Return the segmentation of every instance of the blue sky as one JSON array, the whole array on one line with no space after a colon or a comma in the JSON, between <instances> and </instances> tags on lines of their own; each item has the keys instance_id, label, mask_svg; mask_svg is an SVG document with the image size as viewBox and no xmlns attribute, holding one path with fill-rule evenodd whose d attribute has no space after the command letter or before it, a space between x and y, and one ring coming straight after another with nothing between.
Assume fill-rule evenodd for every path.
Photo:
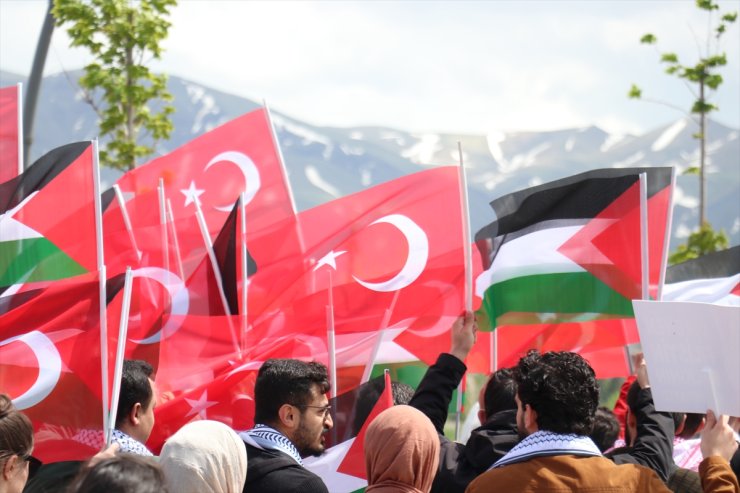
<instances>
[{"instance_id":1,"label":"blue sky","mask_svg":"<svg viewBox=\"0 0 740 493\"><path fill-rule=\"evenodd\" d=\"M639 44L640 35L650 31L659 38L659 50L676 52L686 63L697 58L697 40L705 39L708 18L689 0L404 1L259 2L182 0L171 14L172 26L163 59L155 64L155 69L257 100L266 99L273 108L314 124L338 126L383 125L414 131L439 131L484 134L492 131L545 130L596 124L611 132L642 132L674 121L684 115L675 110L625 98L632 81L642 86L645 94L687 108L693 98L683 83L664 74L654 48ZM0 0L0 68L20 73L29 72L47 1L23 0ZM726 125L740 128L740 26L734 24L721 42L730 62L722 72L725 82L714 99L721 109L714 117ZM69 49L65 32L56 30L47 62L46 74L78 68L89 60L83 51ZM721 11L740 10L740 1L720 1Z\"/></svg>"}]
</instances>

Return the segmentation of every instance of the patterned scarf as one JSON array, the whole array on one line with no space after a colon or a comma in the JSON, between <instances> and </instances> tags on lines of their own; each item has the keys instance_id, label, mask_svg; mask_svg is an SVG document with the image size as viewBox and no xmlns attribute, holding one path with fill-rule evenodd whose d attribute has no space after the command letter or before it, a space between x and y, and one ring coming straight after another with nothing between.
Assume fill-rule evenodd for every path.
<instances>
[{"instance_id":1,"label":"patterned scarf","mask_svg":"<svg viewBox=\"0 0 740 493\"><path fill-rule=\"evenodd\" d=\"M152 456L153 454L147 449L145 445L136 440L120 430L114 429L112 435L112 443L118 443L120 447L119 452L145 456Z\"/></svg>"},{"instance_id":2,"label":"patterned scarf","mask_svg":"<svg viewBox=\"0 0 740 493\"><path fill-rule=\"evenodd\" d=\"M528 460L535 457L561 455L596 456L602 455L598 448L589 437L572 434L559 434L548 431L540 430L528 436L515 446L503 457L493 464L490 469Z\"/></svg>"},{"instance_id":3,"label":"patterned scarf","mask_svg":"<svg viewBox=\"0 0 740 493\"><path fill-rule=\"evenodd\" d=\"M254 428L250 430L242 432L239 435L245 442L254 447L264 450L271 450L283 452L294 459L299 465L304 466L298 451L290 440L277 430L263 424L256 424Z\"/></svg>"}]
</instances>

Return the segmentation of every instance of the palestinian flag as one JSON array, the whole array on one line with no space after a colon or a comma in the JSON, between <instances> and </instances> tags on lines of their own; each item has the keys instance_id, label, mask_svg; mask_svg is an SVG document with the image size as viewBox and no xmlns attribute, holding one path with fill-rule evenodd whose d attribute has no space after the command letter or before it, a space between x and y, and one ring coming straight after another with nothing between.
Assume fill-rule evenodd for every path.
<instances>
[{"instance_id":1,"label":"palestinian flag","mask_svg":"<svg viewBox=\"0 0 740 493\"><path fill-rule=\"evenodd\" d=\"M548 343L562 350L596 351L636 341L631 300L641 298L640 173L647 173L649 266L651 293L656 293L663 254L670 199L672 171L669 167L596 170L506 195L491 202L498 219L476 234L476 242L481 253L484 271L476 280L476 293L482 297L483 330L504 329L526 332L517 334L519 352L542 345L546 333ZM558 339L561 324L567 324L569 337L581 333L573 327L588 327L589 337L576 337L564 347ZM499 334L499 361L507 353L505 331ZM624 320L622 335L615 340L613 330L618 320ZM606 341L600 339L598 329L605 324L609 327L610 335ZM520 339L531 330L529 343Z\"/></svg>"},{"instance_id":2,"label":"palestinian flag","mask_svg":"<svg viewBox=\"0 0 740 493\"><path fill-rule=\"evenodd\" d=\"M94 240L94 228L92 176L92 147L89 141L70 144L54 149L39 159L21 175L0 185L0 293L10 286L21 283L56 280L81 274L95 269L95 256L90 263L80 259L80 247L86 243L74 232L79 232L78 227L90 227L89 236ZM72 253L64 247L76 244ZM77 225L71 230L67 228L70 224Z\"/></svg>"},{"instance_id":3,"label":"palestinian flag","mask_svg":"<svg viewBox=\"0 0 740 493\"><path fill-rule=\"evenodd\" d=\"M713 253L669 267L666 274L666 283L664 287L662 299L666 301L691 301L736 306L740 306L740 246L735 246L729 249Z\"/></svg>"}]
</instances>

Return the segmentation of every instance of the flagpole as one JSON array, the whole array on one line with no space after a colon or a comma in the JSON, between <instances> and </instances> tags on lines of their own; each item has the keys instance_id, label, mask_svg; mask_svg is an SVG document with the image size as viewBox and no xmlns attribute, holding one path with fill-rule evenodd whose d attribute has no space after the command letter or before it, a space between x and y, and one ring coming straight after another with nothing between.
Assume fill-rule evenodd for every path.
<instances>
[{"instance_id":1,"label":"flagpole","mask_svg":"<svg viewBox=\"0 0 740 493\"><path fill-rule=\"evenodd\" d=\"M215 276L219 293L225 313L226 313L233 344L237 354L241 357L241 350L237 336L234 328L230 310L223 287L223 282L221 274L215 254L209 232L198 200L195 200L194 203L196 207L196 214L201 233L206 247L208 256Z\"/></svg>"},{"instance_id":2,"label":"flagpole","mask_svg":"<svg viewBox=\"0 0 740 493\"><path fill-rule=\"evenodd\" d=\"M121 211L123 219L129 238L137 256L137 260L140 262L142 258L142 252L139 250L133 230L129 214L128 216L127 207L120 188L118 184L114 184L113 188L117 202Z\"/></svg>"},{"instance_id":3,"label":"flagpole","mask_svg":"<svg viewBox=\"0 0 740 493\"><path fill-rule=\"evenodd\" d=\"M103 432L109 429L109 398L108 347L107 316L106 269L104 257L102 214L102 204L100 194L100 182L98 140L94 139L92 143L93 192L94 196L95 225L97 260L97 265L99 276L99 313L100 335L102 395L103 405Z\"/></svg>"},{"instance_id":4,"label":"flagpole","mask_svg":"<svg viewBox=\"0 0 740 493\"><path fill-rule=\"evenodd\" d=\"M388 400L386 404L388 408L392 407L394 404L394 400L392 390L392 383L390 375L390 371L387 367L384 371L384 376L385 388L391 391L387 392Z\"/></svg>"},{"instance_id":5,"label":"flagpole","mask_svg":"<svg viewBox=\"0 0 740 493\"><path fill-rule=\"evenodd\" d=\"M328 271L329 280L328 289L328 304L326 308L327 326L327 338L328 354L329 370L331 389L331 395L335 397L337 396L337 382L336 359L335 349L336 349L334 312L333 297L332 271Z\"/></svg>"},{"instance_id":6,"label":"flagpole","mask_svg":"<svg viewBox=\"0 0 740 493\"><path fill-rule=\"evenodd\" d=\"M125 352L132 286L132 273L131 268L127 265L125 276L121 314L119 325L119 330L114 369L109 425L105 432L105 440L106 446L110 445L112 438L112 434L117 418L117 408L119 402L122 372L122 368Z\"/></svg>"},{"instance_id":7,"label":"flagpole","mask_svg":"<svg viewBox=\"0 0 740 493\"><path fill-rule=\"evenodd\" d=\"M17 165L18 175L21 175L24 171L24 160L23 117L22 92L22 84L20 81L17 85L17 123L18 127L17 152Z\"/></svg>"},{"instance_id":8,"label":"flagpole","mask_svg":"<svg viewBox=\"0 0 740 493\"><path fill-rule=\"evenodd\" d=\"M247 237L246 200L246 193L242 192L239 199L239 204L241 235L241 273L242 279L241 302L242 309L240 314L241 316L241 341L242 351L246 353L247 345L248 315L248 260Z\"/></svg>"},{"instance_id":9,"label":"flagpole","mask_svg":"<svg viewBox=\"0 0 740 493\"><path fill-rule=\"evenodd\" d=\"M400 290L395 291L394 296L389 307L384 311L384 315L380 325L377 338L372 351L370 359L365 367L363 375L360 383L365 383L369 380L382 343L384 333L388 326L391 316L400 293Z\"/></svg>"},{"instance_id":10,"label":"flagpole","mask_svg":"<svg viewBox=\"0 0 740 493\"><path fill-rule=\"evenodd\" d=\"M657 293L657 300L660 301L662 300L663 291L667 269L667 266L672 226L674 192L676 185L676 171L675 167L671 167L671 186L669 194L667 221L664 239L661 264L659 281Z\"/></svg>"},{"instance_id":11,"label":"flagpole","mask_svg":"<svg viewBox=\"0 0 740 493\"><path fill-rule=\"evenodd\" d=\"M176 228L171 204L171 200L166 198L167 214L167 221L171 228L171 233L173 241L177 263L179 276L184 282L185 278L184 271Z\"/></svg>"},{"instance_id":12,"label":"flagpole","mask_svg":"<svg viewBox=\"0 0 740 493\"><path fill-rule=\"evenodd\" d=\"M641 260L642 282L642 299L649 300L649 257L648 234L648 221L647 198L647 174L643 172L639 174L640 192L640 224L641 232L640 236L641 240Z\"/></svg>"},{"instance_id":13,"label":"flagpole","mask_svg":"<svg viewBox=\"0 0 740 493\"><path fill-rule=\"evenodd\" d=\"M462 146L460 141L458 141L459 165L459 179L461 207L462 221L463 228L462 235L463 239L464 281L464 292L465 310L472 313L472 260L470 226L469 209L467 189L467 181L464 164ZM461 425L461 418L463 401L462 380L457 389L455 428L455 439L459 440Z\"/></svg>"}]
</instances>

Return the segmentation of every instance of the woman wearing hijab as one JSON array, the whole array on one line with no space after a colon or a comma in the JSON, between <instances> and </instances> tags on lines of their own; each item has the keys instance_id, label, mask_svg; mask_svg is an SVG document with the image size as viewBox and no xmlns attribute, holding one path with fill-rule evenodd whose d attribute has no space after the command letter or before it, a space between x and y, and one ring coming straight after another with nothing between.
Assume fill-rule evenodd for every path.
<instances>
[{"instance_id":1,"label":"woman wearing hijab","mask_svg":"<svg viewBox=\"0 0 740 493\"><path fill-rule=\"evenodd\" d=\"M368 481L367 493L429 493L438 465L440 446L438 435L431 421L421 412L409 406L399 405L390 408L380 413L367 429L364 446L365 458Z\"/></svg>"},{"instance_id":2,"label":"woman wearing hijab","mask_svg":"<svg viewBox=\"0 0 740 493\"><path fill-rule=\"evenodd\" d=\"M160 455L160 462L170 491L181 493L241 493L245 484L247 468L247 457L245 444L232 429L220 422L204 420L188 423L166 441Z\"/></svg>"}]
</instances>

